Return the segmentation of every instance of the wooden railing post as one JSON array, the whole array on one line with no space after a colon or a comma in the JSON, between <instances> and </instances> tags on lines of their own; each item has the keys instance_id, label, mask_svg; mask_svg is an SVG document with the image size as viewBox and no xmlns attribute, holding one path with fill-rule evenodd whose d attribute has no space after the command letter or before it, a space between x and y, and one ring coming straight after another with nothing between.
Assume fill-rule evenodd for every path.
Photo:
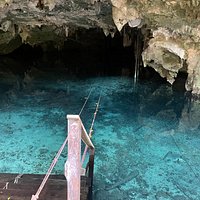
<instances>
[{"instance_id":1,"label":"wooden railing post","mask_svg":"<svg viewBox=\"0 0 200 200\"><path fill-rule=\"evenodd\" d=\"M80 200L80 181L81 157L81 130L82 132L81 126L80 119L79 115L67 115L68 123L68 157L67 161L65 165L65 174L67 181L67 200Z\"/></svg>"},{"instance_id":2,"label":"wooden railing post","mask_svg":"<svg viewBox=\"0 0 200 200\"><path fill-rule=\"evenodd\" d=\"M90 149L89 164L89 170L88 175L91 181L91 184L89 188L88 199L88 200L92 200L93 198L93 193L92 195L93 187L93 181L94 167L94 159L95 149Z\"/></svg>"}]
</instances>

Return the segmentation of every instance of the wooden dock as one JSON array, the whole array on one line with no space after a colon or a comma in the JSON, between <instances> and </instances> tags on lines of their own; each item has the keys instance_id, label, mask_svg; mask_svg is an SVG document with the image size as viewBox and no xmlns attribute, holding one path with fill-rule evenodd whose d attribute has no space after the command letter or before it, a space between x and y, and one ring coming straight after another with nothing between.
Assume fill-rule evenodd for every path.
<instances>
[{"instance_id":1,"label":"wooden dock","mask_svg":"<svg viewBox=\"0 0 200 200\"><path fill-rule=\"evenodd\" d=\"M0 176L0 200L30 200L32 195L36 192L40 185L45 175L30 174L26 174L22 175L22 177L18 179L18 183L14 183L15 179L16 176L17 178L17 174L11 174L1 173ZM66 200L67 198L67 183L66 179L64 175L50 175L50 176L45 186L40 195L40 196L39 200ZM81 198L79 199L84 200L91 199L91 179L86 176L81 176Z\"/></svg>"},{"instance_id":2,"label":"wooden dock","mask_svg":"<svg viewBox=\"0 0 200 200\"><path fill-rule=\"evenodd\" d=\"M32 174L27 174L19 175L21 174L0 173L0 200L68 200L92 200L92 187L93 183L94 161L94 155L95 149L90 139L91 137L92 129L96 115L98 107L99 102L96 107L92 124L89 135L86 131L85 127L84 127L79 115L67 115L68 123L68 135L54 158L47 172L48 173L44 175ZM64 175L50 175L62 152L66 144L68 144L68 157L65 163L64 168ZM85 150L81 159L81 139L85 144ZM89 150L89 156L88 161L85 167L83 166L86 156L88 148Z\"/></svg>"}]
</instances>

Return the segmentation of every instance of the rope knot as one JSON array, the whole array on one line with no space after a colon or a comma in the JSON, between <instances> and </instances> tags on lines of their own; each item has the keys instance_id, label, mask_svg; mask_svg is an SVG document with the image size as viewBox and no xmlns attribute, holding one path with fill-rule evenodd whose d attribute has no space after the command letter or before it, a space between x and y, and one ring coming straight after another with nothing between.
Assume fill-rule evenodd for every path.
<instances>
[{"instance_id":1,"label":"rope knot","mask_svg":"<svg viewBox=\"0 0 200 200\"><path fill-rule=\"evenodd\" d=\"M18 184L19 179L24 175L22 174L20 174L16 176L14 182L14 184Z\"/></svg>"},{"instance_id":2,"label":"rope knot","mask_svg":"<svg viewBox=\"0 0 200 200\"><path fill-rule=\"evenodd\" d=\"M5 187L4 185L3 189L6 189L7 191L9 183L10 182L6 182Z\"/></svg>"}]
</instances>

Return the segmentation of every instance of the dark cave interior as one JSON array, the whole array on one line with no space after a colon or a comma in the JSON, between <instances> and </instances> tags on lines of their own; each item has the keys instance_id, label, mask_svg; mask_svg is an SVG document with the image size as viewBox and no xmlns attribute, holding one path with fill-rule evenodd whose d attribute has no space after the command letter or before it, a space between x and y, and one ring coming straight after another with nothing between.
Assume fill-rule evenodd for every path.
<instances>
[{"instance_id":1,"label":"dark cave interior","mask_svg":"<svg viewBox=\"0 0 200 200\"><path fill-rule=\"evenodd\" d=\"M58 46L55 42L51 41L41 44L36 45L33 47L28 44L24 44L10 54L2 56L0 56L0 71L6 71L9 69L12 73L21 75L23 77L25 72L30 71L33 69L37 69L41 71L52 71L56 70L56 72L68 75L75 75L79 78L89 76L129 76L134 77L136 61L137 48L135 42L137 39L137 35L142 33L137 29L133 29L127 33L129 33L132 40L132 44L124 47L124 39L123 34L117 32L113 38L109 35L106 37L101 29L91 29L85 30L76 31L74 35L68 38L63 42L62 47ZM139 80L148 80L158 81L160 84L167 83L166 79L161 78L159 74L155 70L150 67L143 68L141 53L143 49L143 38L140 36L140 44L141 50L139 50ZM175 82L172 89L184 91L185 90L184 86L187 76L185 73L179 72Z\"/></svg>"}]
</instances>

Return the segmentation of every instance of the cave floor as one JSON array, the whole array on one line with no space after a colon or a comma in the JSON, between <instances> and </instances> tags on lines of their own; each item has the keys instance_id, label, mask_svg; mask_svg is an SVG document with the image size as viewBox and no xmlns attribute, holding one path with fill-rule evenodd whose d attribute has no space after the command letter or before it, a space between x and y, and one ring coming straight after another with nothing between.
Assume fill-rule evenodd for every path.
<instances>
[{"instance_id":1,"label":"cave floor","mask_svg":"<svg viewBox=\"0 0 200 200\"><path fill-rule=\"evenodd\" d=\"M94 128L94 134L92 139L96 149L94 183L94 200L101 200L108 199L112 200L133 199L177 199L200 199L200 179L199 175L200 155L200 134L198 112L198 102L190 102L184 94L174 92L169 85L146 81L140 82L136 85L133 84L133 79L125 76L83 77L57 75L53 72L38 73L34 78L27 78L21 82L17 78L13 79L8 74L0 80L0 145L0 173L23 173L45 174L54 156L66 137L66 114L78 114L91 88L92 88L91 96L81 116L87 130L89 129L100 92L102 90L102 97ZM55 174L62 174L67 153L65 149L53 172Z\"/></svg>"}]
</instances>

